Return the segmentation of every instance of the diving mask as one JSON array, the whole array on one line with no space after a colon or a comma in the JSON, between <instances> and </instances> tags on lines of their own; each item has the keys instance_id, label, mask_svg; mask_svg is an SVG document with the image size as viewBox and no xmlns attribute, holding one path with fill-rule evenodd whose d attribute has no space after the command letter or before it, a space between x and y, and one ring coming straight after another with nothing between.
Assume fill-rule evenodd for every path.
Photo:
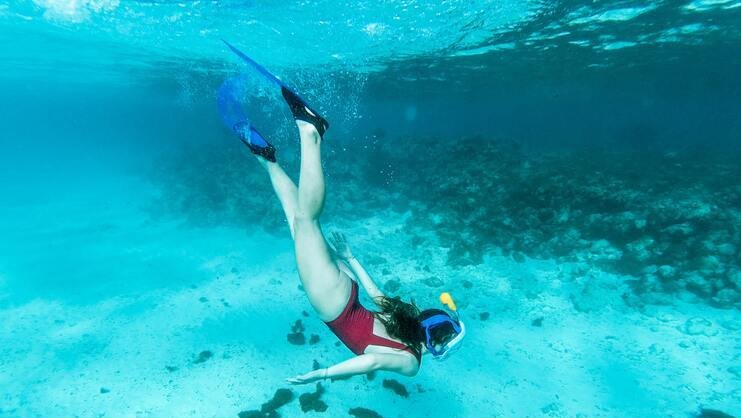
<instances>
[{"instance_id":1,"label":"diving mask","mask_svg":"<svg viewBox=\"0 0 741 418\"><path fill-rule=\"evenodd\" d=\"M436 360L444 360L453 352L460 348L460 344L465 336L465 325L459 316L458 311L449 293L445 292L440 295L440 301L448 307L455 315L455 319L449 315L442 313L434 315L422 321L421 324L425 330L425 344L427 348ZM431 331L436 328L447 324L451 325L456 334L454 338L444 344L440 350L432 343Z\"/></svg>"}]
</instances>

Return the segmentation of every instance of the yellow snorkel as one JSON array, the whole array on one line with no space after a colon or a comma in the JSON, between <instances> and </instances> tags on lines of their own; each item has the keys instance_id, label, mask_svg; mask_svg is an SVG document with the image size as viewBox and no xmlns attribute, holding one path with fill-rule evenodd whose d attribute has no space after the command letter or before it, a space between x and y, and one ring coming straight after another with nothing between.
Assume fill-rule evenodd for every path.
<instances>
[{"instance_id":1,"label":"yellow snorkel","mask_svg":"<svg viewBox=\"0 0 741 418\"><path fill-rule=\"evenodd\" d=\"M439 298L440 302L446 305L449 309L453 311L457 311L457 308L449 292L444 292L442 293L441 293Z\"/></svg>"},{"instance_id":2,"label":"yellow snorkel","mask_svg":"<svg viewBox=\"0 0 741 418\"><path fill-rule=\"evenodd\" d=\"M455 338L448 342L445 346L443 354L439 355L434 355L433 358L437 360L443 360L447 358L449 354L459 348L462 340L465 335L465 325L460 318L460 314L451 295L447 292L442 292L439 297L440 302L448 307L453 313L455 311L456 321L459 326L458 332Z\"/></svg>"}]
</instances>

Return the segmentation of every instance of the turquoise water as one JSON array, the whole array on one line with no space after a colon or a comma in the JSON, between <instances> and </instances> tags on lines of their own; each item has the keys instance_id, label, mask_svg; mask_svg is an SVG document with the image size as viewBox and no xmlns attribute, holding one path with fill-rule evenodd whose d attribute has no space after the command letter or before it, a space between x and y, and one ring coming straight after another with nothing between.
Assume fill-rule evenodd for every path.
<instances>
[{"instance_id":1,"label":"turquoise water","mask_svg":"<svg viewBox=\"0 0 741 418\"><path fill-rule=\"evenodd\" d=\"M741 249L741 3L735 0L655 1L304 1L298 2L218 1L35 0L0 3L0 392L0 417L348 416L365 417L720 417L741 415L740 367ZM461 350L442 364L424 356L419 374L410 378L385 372L303 386L290 386L284 379L342 361L352 355L317 318L299 284L289 231L265 173L219 119L214 96L223 79L250 72L220 41L229 40L301 92L332 123L322 147L328 193L322 226L346 233L352 250L382 289L424 307L438 307L437 295L450 290L467 321L468 334ZM256 82L244 99L250 119L276 147L279 160L294 180L298 179L298 138L284 104L268 84ZM273 412L251 413L273 398L287 401ZM305 343L290 336L301 320Z\"/></svg>"}]
</instances>

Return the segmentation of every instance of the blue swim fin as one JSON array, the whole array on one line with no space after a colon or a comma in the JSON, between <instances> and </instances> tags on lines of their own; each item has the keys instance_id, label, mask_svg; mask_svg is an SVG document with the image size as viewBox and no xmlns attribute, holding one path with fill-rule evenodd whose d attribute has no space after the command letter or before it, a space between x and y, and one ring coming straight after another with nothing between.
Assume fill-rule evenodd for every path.
<instances>
[{"instance_id":1,"label":"blue swim fin","mask_svg":"<svg viewBox=\"0 0 741 418\"><path fill-rule=\"evenodd\" d=\"M253 127L243 110L242 105L239 100L237 93L240 81L240 77L234 77L224 81L218 91L217 98L217 106L223 121L227 127L237 134L240 139L253 153L262 157L272 162L276 162L274 146L265 140L263 136Z\"/></svg>"},{"instance_id":2,"label":"blue swim fin","mask_svg":"<svg viewBox=\"0 0 741 418\"><path fill-rule=\"evenodd\" d=\"M281 92L291 111L295 119L304 121L314 125L321 137L324 133L329 127L329 123L317 112L310 108L306 101L300 97L297 93L288 87L287 85L261 65L239 50L226 41L222 40L232 51L246 63L263 75L267 79L281 88Z\"/></svg>"},{"instance_id":3,"label":"blue swim fin","mask_svg":"<svg viewBox=\"0 0 741 418\"><path fill-rule=\"evenodd\" d=\"M233 52L245 62L251 66L264 76L269 80L273 82L280 87L288 88L288 86L279 79L258 63L253 60L245 54L236 48L225 40L222 40Z\"/></svg>"}]
</instances>

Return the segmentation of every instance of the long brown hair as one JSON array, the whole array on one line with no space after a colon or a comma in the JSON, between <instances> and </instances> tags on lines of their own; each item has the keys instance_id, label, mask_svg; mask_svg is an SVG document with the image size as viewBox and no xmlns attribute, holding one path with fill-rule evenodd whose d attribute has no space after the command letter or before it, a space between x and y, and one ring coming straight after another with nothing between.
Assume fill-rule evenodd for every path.
<instances>
[{"instance_id":1,"label":"long brown hair","mask_svg":"<svg viewBox=\"0 0 741 418\"><path fill-rule=\"evenodd\" d=\"M377 305L381 308L381 312L375 312L374 316L380 320L384 325L389 336L397 338L421 355L421 344L423 340L421 332L421 326L419 318L420 311L412 299L411 303L403 302L399 296L392 297L380 296L375 298Z\"/></svg>"}]
</instances>

